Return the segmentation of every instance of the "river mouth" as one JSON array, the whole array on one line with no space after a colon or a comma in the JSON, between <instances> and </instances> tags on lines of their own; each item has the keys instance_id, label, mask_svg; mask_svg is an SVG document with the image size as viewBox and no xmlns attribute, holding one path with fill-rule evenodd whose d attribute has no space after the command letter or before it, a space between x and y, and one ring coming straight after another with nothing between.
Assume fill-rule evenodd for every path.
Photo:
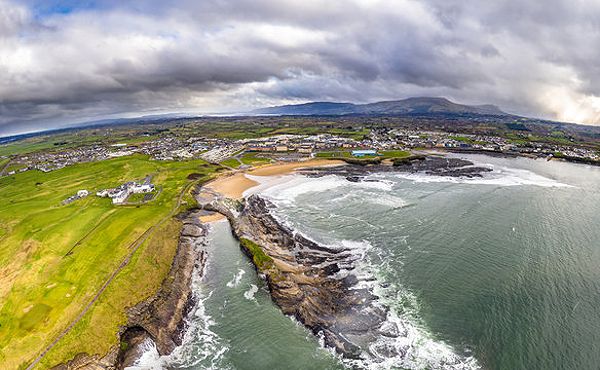
<instances>
[{"instance_id":1,"label":"river mouth","mask_svg":"<svg viewBox=\"0 0 600 370\"><path fill-rule=\"evenodd\" d=\"M357 183L335 175L314 178L298 175L288 176L260 189L260 194L275 204L274 216L291 228L330 248L354 249L361 257L352 271L371 287L391 313L388 321L405 330L400 337L382 335L363 349L372 357L361 360L343 360L322 348L318 338L282 313L272 302L265 284L242 253L226 222L212 224L207 276L193 289L202 293L204 314L210 317L209 330L216 334L212 355L200 360L200 349L186 352L187 360L181 362L171 355L169 367L198 369L213 368L249 369L273 367L326 369L353 368L469 369L474 368L547 369L551 368L580 369L594 368L600 356L594 347L600 327L597 293L600 289L600 261L598 217L600 204L600 169L564 163L477 156L475 160L502 170L499 176L473 180L396 174L374 174ZM197 346L208 341L192 340L187 343Z\"/></svg>"}]
</instances>

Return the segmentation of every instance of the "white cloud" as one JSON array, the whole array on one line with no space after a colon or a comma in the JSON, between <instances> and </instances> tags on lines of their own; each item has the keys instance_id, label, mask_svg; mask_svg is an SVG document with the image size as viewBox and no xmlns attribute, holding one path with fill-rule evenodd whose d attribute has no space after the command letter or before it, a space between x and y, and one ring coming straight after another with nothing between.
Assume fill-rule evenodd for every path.
<instances>
[{"instance_id":1,"label":"white cloud","mask_svg":"<svg viewBox=\"0 0 600 370\"><path fill-rule=\"evenodd\" d=\"M599 123L600 67L596 62L600 54L600 27L594 17L600 6L592 1L550 0L542 4L509 0L491 2L448 0L351 1L331 0L147 1L136 4L107 0L96 8L76 9L68 14L33 13L43 2L36 0L21 2L0 0L0 133L46 127L113 114L177 111L223 111L262 105L311 100L340 100L360 102L420 95L441 95L467 103L495 103L512 112L587 123Z\"/></svg>"}]
</instances>

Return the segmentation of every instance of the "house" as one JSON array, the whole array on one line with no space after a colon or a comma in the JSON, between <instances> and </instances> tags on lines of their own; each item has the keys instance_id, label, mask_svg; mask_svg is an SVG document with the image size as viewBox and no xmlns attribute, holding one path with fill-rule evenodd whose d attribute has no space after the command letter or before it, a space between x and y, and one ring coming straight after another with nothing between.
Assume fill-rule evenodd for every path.
<instances>
[{"instance_id":1,"label":"house","mask_svg":"<svg viewBox=\"0 0 600 370\"><path fill-rule=\"evenodd\" d=\"M96 195L100 197L108 197L112 199L113 204L120 204L124 203L129 196L134 193L149 193L155 191L155 186L149 182L151 177L146 177L144 183L139 183L134 181L130 181L123 184L115 188L111 189L107 189L98 191Z\"/></svg>"},{"instance_id":2,"label":"house","mask_svg":"<svg viewBox=\"0 0 600 370\"><path fill-rule=\"evenodd\" d=\"M312 149L313 150L311 145L302 145L298 148L298 152L301 153L308 153L308 154L312 153Z\"/></svg>"},{"instance_id":3,"label":"house","mask_svg":"<svg viewBox=\"0 0 600 370\"><path fill-rule=\"evenodd\" d=\"M109 191L108 189L103 189L105 190L98 191L96 194L96 196L101 197L108 197Z\"/></svg>"},{"instance_id":4,"label":"house","mask_svg":"<svg viewBox=\"0 0 600 370\"><path fill-rule=\"evenodd\" d=\"M124 202L127 198L129 195L129 191L126 189L122 189L124 190L119 191L111 196L113 204L120 204Z\"/></svg>"},{"instance_id":5,"label":"house","mask_svg":"<svg viewBox=\"0 0 600 370\"><path fill-rule=\"evenodd\" d=\"M154 185L152 184L135 184L130 188L133 193L146 193L154 191Z\"/></svg>"}]
</instances>

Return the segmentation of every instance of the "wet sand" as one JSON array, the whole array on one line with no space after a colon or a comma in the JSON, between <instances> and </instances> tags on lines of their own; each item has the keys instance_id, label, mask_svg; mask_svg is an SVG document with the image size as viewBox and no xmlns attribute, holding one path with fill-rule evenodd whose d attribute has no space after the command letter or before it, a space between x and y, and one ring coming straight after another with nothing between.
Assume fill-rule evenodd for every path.
<instances>
[{"instance_id":1,"label":"wet sand","mask_svg":"<svg viewBox=\"0 0 600 370\"><path fill-rule=\"evenodd\" d=\"M258 183L246 177L244 172L240 172L229 176L221 177L213 181L205 186L217 192L226 197L234 199L239 199L243 197L244 191L257 185Z\"/></svg>"},{"instance_id":2,"label":"wet sand","mask_svg":"<svg viewBox=\"0 0 600 370\"><path fill-rule=\"evenodd\" d=\"M288 174L300 168L315 167L337 166L346 164L342 161L321 159L308 160L310 161L270 164L253 169L246 172L238 172L232 175L218 178L205 186L221 194L226 197L236 199L241 199L245 191L260 184L257 182L246 177L246 173L255 176L275 176Z\"/></svg>"}]
</instances>

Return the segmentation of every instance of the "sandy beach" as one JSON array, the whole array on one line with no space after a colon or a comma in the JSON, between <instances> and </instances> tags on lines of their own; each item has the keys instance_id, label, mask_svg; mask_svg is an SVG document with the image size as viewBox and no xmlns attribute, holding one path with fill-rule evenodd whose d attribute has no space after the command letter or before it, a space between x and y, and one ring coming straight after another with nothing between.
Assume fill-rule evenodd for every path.
<instances>
[{"instance_id":1,"label":"sandy beach","mask_svg":"<svg viewBox=\"0 0 600 370\"><path fill-rule=\"evenodd\" d=\"M225 216L219 213L214 212L214 213L206 215L203 215L199 217L200 221L204 223L207 223L219 221L225 219Z\"/></svg>"},{"instance_id":2,"label":"sandy beach","mask_svg":"<svg viewBox=\"0 0 600 370\"><path fill-rule=\"evenodd\" d=\"M235 199L241 199L245 191L259 184L257 182L246 177L246 173L255 176L278 176L291 173L297 169L311 167L337 166L346 164L342 161L322 159L314 159L309 161L297 162L290 162L270 164L263 166L244 172L238 172L228 176L220 177L205 186L227 197Z\"/></svg>"}]
</instances>

